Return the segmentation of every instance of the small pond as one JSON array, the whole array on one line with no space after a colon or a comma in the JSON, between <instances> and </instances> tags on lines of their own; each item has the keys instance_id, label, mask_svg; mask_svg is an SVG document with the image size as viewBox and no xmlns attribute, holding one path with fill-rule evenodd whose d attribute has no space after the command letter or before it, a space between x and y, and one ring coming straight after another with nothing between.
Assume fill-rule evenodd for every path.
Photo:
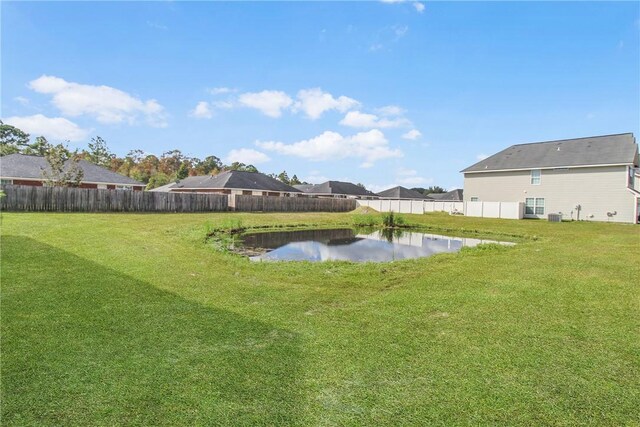
<instances>
[{"instance_id":1,"label":"small pond","mask_svg":"<svg viewBox=\"0 0 640 427\"><path fill-rule=\"evenodd\" d=\"M397 230L356 231L352 228L338 229L282 231L243 234L241 238L244 253L253 254L250 259L254 261L317 261L340 260L359 262L385 262L404 259L419 258L447 252L457 252L463 247L472 247L482 244L492 243L497 244L512 245L514 243L464 237L444 236L415 231Z\"/></svg>"}]
</instances>

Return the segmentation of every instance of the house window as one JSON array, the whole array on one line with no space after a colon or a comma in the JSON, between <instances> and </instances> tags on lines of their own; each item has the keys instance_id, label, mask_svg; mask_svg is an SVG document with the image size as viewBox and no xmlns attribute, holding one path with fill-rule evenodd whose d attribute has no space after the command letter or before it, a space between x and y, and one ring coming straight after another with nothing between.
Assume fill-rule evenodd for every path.
<instances>
[{"instance_id":1,"label":"house window","mask_svg":"<svg viewBox=\"0 0 640 427\"><path fill-rule=\"evenodd\" d=\"M545 198L525 198L525 215L544 215L545 207Z\"/></svg>"},{"instance_id":2,"label":"house window","mask_svg":"<svg viewBox=\"0 0 640 427\"><path fill-rule=\"evenodd\" d=\"M476 202L480 200L479 199L478 197L471 197L470 201L472 202Z\"/></svg>"},{"instance_id":3,"label":"house window","mask_svg":"<svg viewBox=\"0 0 640 427\"><path fill-rule=\"evenodd\" d=\"M116 190L132 190L133 188L132 186L128 185L116 185Z\"/></svg>"},{"instance_id":4,"label":"house window","mask_svg":"<svg viewBox=\"0 0 640 427\"><path fill-rule=\"evenodd\" d=\"M0 181L0 185L11 185L13 183L12 179L1 179Z\"/></svg>"},{"instance_id":5,"label":"house window","mask_svg":"<svg viewBox=\"0 0 640 427\"><path fill-rule=\"evenodd\" d=\"M541 181L541 170L531 170L531 174L530 183L533 185L539 185Z\"/></svg>"},{"instance_id":6,"label":"house window","mask_svg":"<svg viewBox=\"0 0 640 427\"><path fill-rule=\"evenodd\" d=\"M525 214L528 215L532 215L534 214L535 200L534 198L526 198L525 203Z\"/></svg>"}]
</instances>

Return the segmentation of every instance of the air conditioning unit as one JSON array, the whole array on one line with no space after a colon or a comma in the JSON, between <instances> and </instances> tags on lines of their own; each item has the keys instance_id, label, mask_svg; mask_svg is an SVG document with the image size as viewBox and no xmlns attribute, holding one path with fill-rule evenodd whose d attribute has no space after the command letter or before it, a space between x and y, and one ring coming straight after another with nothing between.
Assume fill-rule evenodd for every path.
<instances>
[{"instance_id":1,"label":"air conditioning unit","mask_svg":"<svg viewBox=\"0 0 640 427\"><path fill-rule=\"evenodd\" d=\"M548 221L551 222L561 222L562 220L562 214L556 213L549 213L548 216Z\"/></svg>"}]
</instances>

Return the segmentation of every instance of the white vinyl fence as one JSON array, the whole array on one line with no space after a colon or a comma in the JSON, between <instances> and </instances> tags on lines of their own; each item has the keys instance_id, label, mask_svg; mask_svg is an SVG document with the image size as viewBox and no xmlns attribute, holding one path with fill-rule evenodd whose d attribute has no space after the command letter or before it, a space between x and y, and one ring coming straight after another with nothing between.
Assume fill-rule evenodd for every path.
<instances>
[{"instance_id":1,"label":"white vinyl fence","mask_svg":"<svg viewBox=\"0 0 640 427\"><path fill-rule=\"evenodd\" d=\"M467 216L474 217L514 219L522 219L524 215L524 203L512 202L458 202L436 201L404 200L387 200L357 200L358 206L366 206L380 212L392 212L410 214L422 214L432 212L446 212L452 214L463 214Z\"/></svg>"},{"instance_id":2,"label":"white vinyl fence","mask_svg":"<svg viewBox=\"0 0 640 427\"><path fill-rule=\"evenodd\" d=\"M441 212L456 213L463 214L464 202L431 201L409 200L395 200L383 199L381 200L357 200L358 206L366 206L380 212L391 212L411 214L423 214L426 212Z\"/></svg>"},{"instance_id":3,"label":"white vinyl fence","mask_svg":"<svg viewBox=\"0 0 640 427\"><path fill-rule=\"evenodd\" d=\"M520 202L479 202L465 202L465 208L464 213L466 216L477 217L492 218L515 219L522 219L524 216L524 203Z\"/></svg>"}]
</instances>

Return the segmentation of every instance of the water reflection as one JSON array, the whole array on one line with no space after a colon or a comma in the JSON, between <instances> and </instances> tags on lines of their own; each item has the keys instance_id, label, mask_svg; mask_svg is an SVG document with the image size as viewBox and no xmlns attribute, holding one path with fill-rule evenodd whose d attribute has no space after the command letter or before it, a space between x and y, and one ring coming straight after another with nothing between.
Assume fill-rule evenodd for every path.
<instances>
[{"instance_id":1,"label":"water reflection","mask_svg":"<svg viewBox=\"0 0 640 427\"><path fill-rule=\"evenodd\" d=\"M244 234L243 245L247 248L265 248L268 252L249 258L255 261L275 261L298 260L314 261L343 260L359 262L382 262L405 259L426 257L440 253L459 251L463 246L472 247L485 243L510 244L514 243L480 239L446 236L401 230L380 230L371 232L359 233L352 229L334 229L330 230L307 230Z\"/></svg>"}]
</instances>

